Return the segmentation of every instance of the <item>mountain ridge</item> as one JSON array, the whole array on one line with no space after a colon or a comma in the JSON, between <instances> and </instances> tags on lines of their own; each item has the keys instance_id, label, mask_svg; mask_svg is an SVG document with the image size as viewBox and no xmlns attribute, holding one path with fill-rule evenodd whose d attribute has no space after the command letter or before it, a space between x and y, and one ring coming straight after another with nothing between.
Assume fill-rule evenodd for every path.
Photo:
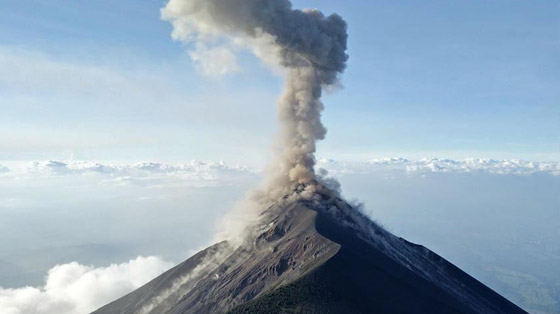
<instances>
[{"instance_id":1,"label":"mountain ridge","mask_svg":"<svg viewBox=\"0 0 560 314\"><path fill-rule=\"evenodd\" d=\"M226 313L230 314L251 313L344 313L348 314L379 313L527 313L427 248L414 244L390 234L360 214L351 216L346 213L357 211L340 199L332 201L290 201L285 198L265 211L261 225L254 230L253 242L229 252L227 242L221 242L202 251L133 292L97 310L94 314L157 313ZM370 223L371 235L357 233L355 225Z\"/></svg>"}]
</instances>

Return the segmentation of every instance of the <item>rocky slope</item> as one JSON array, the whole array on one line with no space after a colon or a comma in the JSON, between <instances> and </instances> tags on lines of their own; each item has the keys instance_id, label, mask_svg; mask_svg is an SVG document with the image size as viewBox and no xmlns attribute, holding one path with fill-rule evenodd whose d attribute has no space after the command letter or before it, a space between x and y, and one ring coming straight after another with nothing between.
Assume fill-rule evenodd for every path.
<instances>
[{"instance_id":1,"label":"rocky slope","mask_svg":"<svg viewBox=\"0 0 560 314\"><path fill-rule=\"evenodd\" d=\"M487 287L428 249L408 242L385 231L361 215L348 215L353 209L341 200L326 205L316 201L290 201L284 199L268 209L259 228L255 230L252 242L235 249L223 242L207 248L133 292L97 310L94 314L163 313L175 314L184 313L226 313L230 314L251 313L335 313L353 314L364 313L526 313Z\"/></svg>"}]
</instances>

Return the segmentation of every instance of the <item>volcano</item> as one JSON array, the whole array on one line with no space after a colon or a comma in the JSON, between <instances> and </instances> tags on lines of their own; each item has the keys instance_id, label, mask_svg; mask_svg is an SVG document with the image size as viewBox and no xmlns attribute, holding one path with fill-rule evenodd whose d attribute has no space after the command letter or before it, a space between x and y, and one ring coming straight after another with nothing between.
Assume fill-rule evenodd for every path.
<instances>
[{"instance_id":1,"label":"volcano","mask_svg":"<svg viewBox=\"0 0 560 314\"><path fill-rule=\"evenodd\" d=\"M266 64L281 68L285 77L284 90L277 103L279 124L278 149L260 193L265 196L257 201L260 215L240 237L216 244L200 252L133 292L97 310L95 314L166 314L195 313L199 314L286 313L364 314L373 313L521 313L525 312L430 250L392 235L340 198L338 183L315 171L315 154L317 141L324 139L327 131L321 120L323 89L337 89L349 56L347 52L347 22L337 13L326 15L316 9L297 10L289 0L170 0L162 11L162 18L173 25L173 38L195 46L225 49L232 54L243 45Z\"/></svg>"},{"instance_id":2,"label":"volcano","mask_svg":"<svg viewBox=\"0 0 560 314\"><path fill-rule=\"evenodd\" d=\"M235 247L224 241L205 249L131 293L98 309L94 314L180 314L302 313L317 314L422 313L527 313L438 255L423 246L411 243L386 231L339 197L312 199L285 197L268 207L244 244Z\"/></svg>"}]
</instances>

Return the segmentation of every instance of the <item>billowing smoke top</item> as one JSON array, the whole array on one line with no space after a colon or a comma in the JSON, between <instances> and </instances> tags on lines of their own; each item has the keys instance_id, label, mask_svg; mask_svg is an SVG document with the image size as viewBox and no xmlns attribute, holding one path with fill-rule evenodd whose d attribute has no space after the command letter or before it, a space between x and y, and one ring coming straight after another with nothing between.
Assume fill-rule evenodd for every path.
<instances>
[{"instance_id":1,"label":"billowing smoke top","mask_svg":"<svg viewBox=\"0 0 560 314\"><path fill-rule=\"evenodd\" d=\"M265 189L269 197L274 198L291 191L294 184L317 185L318 179L314 171L315 159L316 141L325 138L326 130L320 119L323 106L320 100L323 87L337 83L339 74L344 70L348 57L346 53L347 31L346 22L336 14L325 16L318 10L294 10L289 0L170 0L162 12L162 17L173 24L173 38L187 42L194 42L199 47L211 46L223 52L226 48L225 56L237 47L248 47L266 63L280 65L286 72L285 90L278 103L280 126L280 150L279 157L271 166L270 173ZM207 53L207 56L224 55Z\"/></svg>"}]
</instances>

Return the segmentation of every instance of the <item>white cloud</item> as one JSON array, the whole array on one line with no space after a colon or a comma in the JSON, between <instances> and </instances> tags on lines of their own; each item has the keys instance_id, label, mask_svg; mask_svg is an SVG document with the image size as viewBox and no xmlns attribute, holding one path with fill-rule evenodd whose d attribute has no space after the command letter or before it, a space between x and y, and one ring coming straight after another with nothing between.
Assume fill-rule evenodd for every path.
<instances>
[{"instance_id":1,"label":"white cloud","mask_svg":"<svg viewBox=\"0 0 560 314\"><path fill-rule=\"evenodd\" d=\"M353 173L365 173L391 171L404 171L410 174L419 173L478 173L501 174L522 175L541 174L560 175L560 162L546 162L515 160L497 160L491 159L469 158L462 160L457 160L442 158L427 158L416 160L411 160L404 158L397 158L387 157L385 158L372 159L365 162L342 162L329 159L319 159L317 166L328 170L333 174L343 175Z\"/></svg>"},{"instance_id":2,"label":"white cloud","mask_svg":"<svg viewBox=\"0 0 560 314\"><path fill-rule=\"evenodd\" d=\"M27 287L15 289L6 289L0 288L0 313L7 314L83 314L88 313L113 300L122 296L146 283L172 266L171 264L157 257L139 257L126 263L111 265L107 267L96 268L79 264L75 262L56 266L49 270L44 287Z\"/></svg>"},{"instance_id":3,"label":"white cloud","mask_svg":"<svg viewBox=\"0 0 560 314\"><path fill-rule=\"evenodd\" d=\"M83 161L64 161L48 160L46 161L36 161L28 163L15 163L10 169L0 165L0 173L5 168L7 175L23 179L31 179L39 177L66 176L100 176L100 180L119 182L146 182L155 180L178 181L185 183L212 185L226 185L241 179L252 178L258 175L259 171L244 166L230 166L222 162L211 162L193 161L186 163L169 164L150 162L126 163Z\"/></svg>"},{"instance_id":4,"label":"white cloud","mask_svg":"<svg viewBox=\"0 0 560 314\"><path fill-rule=\"evenodd\" d=\"M186 182L225 184L232 183L236 180L247 178L255 178L261 176L261 170L239 165L231 166L221 161L217 162L210 161L206 162L194 160L189 163L174 163L142 162L135 163L80 161L64 161L49 160L26 163L17 163L6 166L0 165L0 172L4 175L31 178L39 176L100 175L108 180L125 181L142 181L158 179L175 180L182 180ZM333 175L355 174L376 172L399 171L410 173L481 173L523 175L539 174L560 175L560 162L545 162L533 161L480 159L472 158L460 160L441 158L427 158L416 160L411 160L404 158L387 157L360 162L348 162L324 158L317 160L317 168L322 168L327 170Z\"/></svg>"}]
</instances>

